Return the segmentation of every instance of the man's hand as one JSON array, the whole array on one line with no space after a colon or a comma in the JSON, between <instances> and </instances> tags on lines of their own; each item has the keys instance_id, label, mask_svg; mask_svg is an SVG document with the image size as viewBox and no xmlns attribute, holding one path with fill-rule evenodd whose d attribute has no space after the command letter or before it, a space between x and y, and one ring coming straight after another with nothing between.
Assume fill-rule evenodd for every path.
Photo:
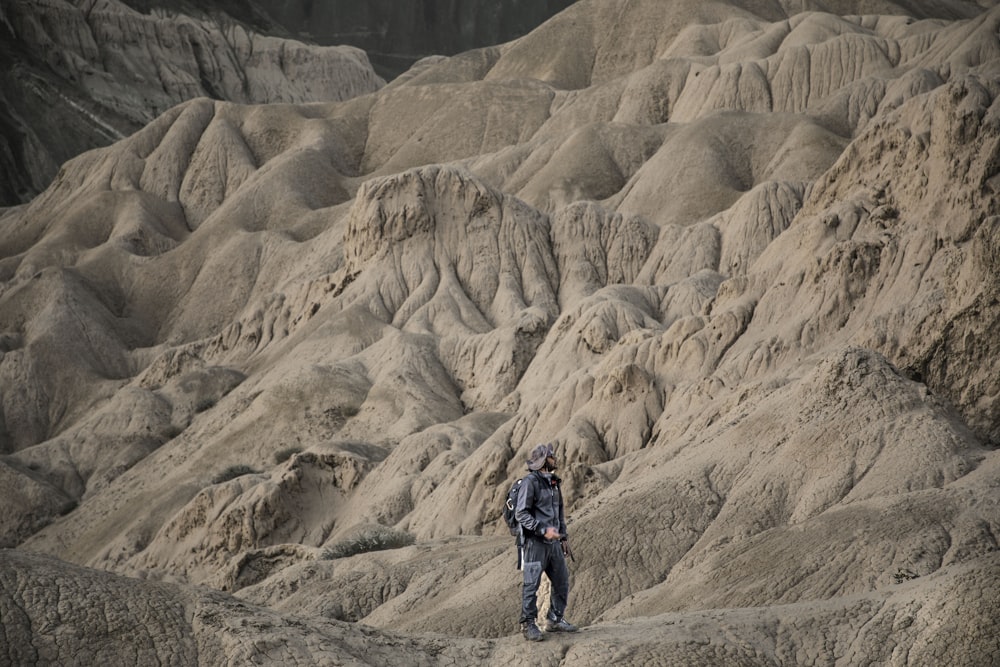
<instances>
[{"instance_id":1,"label":"man's hand","mask_svg":"<svg viewBox=\"0 0 1000 667\"><path fill-rule=\"evenodd\" d=\"M543 536L545 540L554 540L560 538L560 534L556 528L551 526L546 528L545 532Z\"/></svg>"},{"instance_id":2,"label":"man's hand","mask_svg":"<svg viewBox=\"0 0 1000 667\"><path fill-rule=\"evenodd\" d=\"M571 560L575 561L574 556L569 544L568 539L564 539L561 543L562 549L564 556L569 558Z\"/></svg>"}]
</instances>

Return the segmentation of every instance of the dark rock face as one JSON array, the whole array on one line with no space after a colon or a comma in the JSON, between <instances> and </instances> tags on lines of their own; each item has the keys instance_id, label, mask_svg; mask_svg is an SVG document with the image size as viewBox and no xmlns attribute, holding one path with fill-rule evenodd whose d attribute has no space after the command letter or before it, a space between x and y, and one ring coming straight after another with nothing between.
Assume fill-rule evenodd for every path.
<instances>
[{"instance_id":1,"label":"dark rock face","mask_svg":"<svg viewBox=\"0 0 1000 667\"><path fill-rule=\"evenodd\" d=\"M333 0L329 2L262 0L258 5L276 22L292 33L311 38L320 44L351 44L366 50L377 72L388 80L403 72L417 59L432 54L450 55L486 45L502 43L521 36L576 1L574 0L372 0L363 3L350 0Z\"/></svg>"},{"instance_id":2,"label":"dark rock face","mask_svg":"<svg viewBox=\"0 0 1000 667\"><path fill-rule=\"evenodd\" d=\"M87 8L64 2L32 2L17 0L0 10L0 206L25 202L47 186L61 164L84 151L124 138L173 106L196 97L247 103L337 101L378 90L383 84L360 49L347 46L318 46L256 32L250 25L273 27L258 20L245 24L223 13L182 15L175 9L154 8L147 14L115 1Z\"/></svg>"},{"instance_id":3,"label":"dark rock face","mask_svg":"<svg viewBox=\"0 0 1000 667\"><path fill-rule=\"evenodd\" d=\"M93 102L75 92L73 83L60 76L58 64L49 64L33 55L29 46L16 31L9 19L10 9L0 7L0 132L0 205L9 205L28 200L46 186L64 161L91 148L106 145L144 125L107 108L98 110Z\"/></svg>"}]
</instances>

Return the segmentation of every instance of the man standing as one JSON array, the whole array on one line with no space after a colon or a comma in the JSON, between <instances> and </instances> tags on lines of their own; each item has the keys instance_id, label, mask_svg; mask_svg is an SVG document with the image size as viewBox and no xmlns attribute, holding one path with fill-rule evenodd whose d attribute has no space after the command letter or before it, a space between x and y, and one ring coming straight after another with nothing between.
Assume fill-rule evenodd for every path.
<instances>
[{"instance_id":1,"label":"man standing","mask_svg":"<svg viewBox=\"0 0 1000 667\"><path fill-rule=\"evenodd\" d=\"M564 556L572 556L568 542L559 478L554 474L557 464L553 447L547 444L535 447L528 461L528 467L531 472L520 486L515 513L523 534L523 582L520 624L523 635L528 641L541 641L543 636L537 625L537 594L543 571L551 582L550 604L545 627L548 632L577 632L577 627L565 620L563 616L567 605L569 589L569 574Z\"/></svg>"}]
</instances>

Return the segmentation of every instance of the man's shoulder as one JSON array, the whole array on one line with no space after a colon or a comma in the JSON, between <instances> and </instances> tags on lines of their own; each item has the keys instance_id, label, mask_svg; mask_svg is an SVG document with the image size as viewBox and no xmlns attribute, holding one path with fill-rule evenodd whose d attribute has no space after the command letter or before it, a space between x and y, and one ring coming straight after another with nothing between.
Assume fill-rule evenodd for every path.
<instances>
[{"instance_id":1,"label":"man's shoulder","mask_svg":"<svg viewBox=\"0 0 1000 667\"><path fill-rule=\"evenodd\" d=\"M522 478L520 486L522 490L528 487L536 489L541 488L542 484L542 475L537 471L530 471Z\"/></svg>"}]
</instances>

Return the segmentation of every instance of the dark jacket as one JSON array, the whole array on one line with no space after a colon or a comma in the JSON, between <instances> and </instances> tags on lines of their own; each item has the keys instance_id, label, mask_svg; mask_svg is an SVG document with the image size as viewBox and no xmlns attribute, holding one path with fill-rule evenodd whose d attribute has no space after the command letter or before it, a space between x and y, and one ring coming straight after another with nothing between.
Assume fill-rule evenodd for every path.
<instances>
[{"instance_id":1,"label":"dark jacket","mask_svg":"<svg viewBox=\"0 0 1000 667\"><path fill-rule=\"evenodd\" d=\"M548 527L555 527L563 538L568 534L563 509L563 502L559 485L561 481L556 475L534 471L526 477L520 487L515 511L515 515L526 536L542 537Z\"/></svg>"}]
</instances>

